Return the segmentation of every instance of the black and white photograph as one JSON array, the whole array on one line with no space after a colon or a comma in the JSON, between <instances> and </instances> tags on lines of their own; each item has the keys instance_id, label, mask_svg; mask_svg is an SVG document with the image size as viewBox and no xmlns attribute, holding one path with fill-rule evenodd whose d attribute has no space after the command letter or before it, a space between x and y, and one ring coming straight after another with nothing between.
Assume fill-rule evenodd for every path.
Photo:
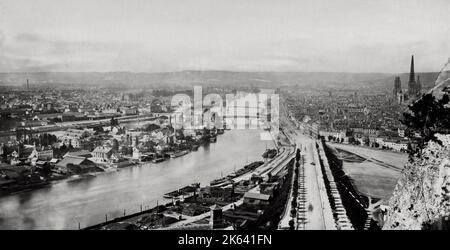
<instances>
[{"instance_id":1,"label":"black and white photograph","mask_svg":"<svg viewBox=\"0 0 450 250\"><path fill-rule=\"evenodd\" d=\"M51 230L78 231L133 230L175 232L181 236L170 240L173 245L207 247L222 245L268 246L280 241L278 231L336 231L449 230L450 220L450 0L444 0L99 0L0 0L0 230Z\"/></svg>"}]
</instances>

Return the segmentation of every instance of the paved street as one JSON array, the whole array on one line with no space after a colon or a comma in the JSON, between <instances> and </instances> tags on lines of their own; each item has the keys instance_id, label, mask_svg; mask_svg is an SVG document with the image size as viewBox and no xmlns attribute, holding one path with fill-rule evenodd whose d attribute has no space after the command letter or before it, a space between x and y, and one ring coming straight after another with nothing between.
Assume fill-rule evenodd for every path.
<instances>
[{"instance_id":1,"label":"paved street","mask_svg":"<svg viewBox=\"0 0 450 250\"><path fill-rule=\"evenodd\" d=\"M295 139L298 146L301 150L301 153L305 160L304 166L304 186L306 202L304 203L306 212L305 213L306 220L304 226L300 227L309 230L326 230L335 229L333 220L330 221L331 208L329 206L328 199L323 182L322 174L320 170L320 164L314 140L297 132ZM298 203L300 207L303 202L299 200Z\"/></svg>"}]
</instances>

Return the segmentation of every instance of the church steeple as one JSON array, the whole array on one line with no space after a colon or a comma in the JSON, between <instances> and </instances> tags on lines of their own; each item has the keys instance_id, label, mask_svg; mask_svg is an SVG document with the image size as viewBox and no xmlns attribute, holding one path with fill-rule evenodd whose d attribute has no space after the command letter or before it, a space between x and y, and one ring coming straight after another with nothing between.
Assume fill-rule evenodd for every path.
<instances>
[{"instance_id":1,"label":"church steeple","mask_svg":"<svg viewBox=\"0 0 450 250\"><path fill-rule=\"evenodd\" d=\"M416 81L414 67L414 56L413 54L411 58L411 62L410 75L408 85L408 93L409 97L415 97L420 95L421 91L421 86L420 81L418 78L419 83L417 82Z\"/></svg>"},{"instance_id":2,"label":"church steeple","mask_svg":"<svg viewBox=\"0 0 450 250\"><path fill-rule=\"evenodd\" d=\"M411 62L410 75L409 82L415 82L415 78L414 65L414 55L412 55Z\"/></svg>"}]
</instances>

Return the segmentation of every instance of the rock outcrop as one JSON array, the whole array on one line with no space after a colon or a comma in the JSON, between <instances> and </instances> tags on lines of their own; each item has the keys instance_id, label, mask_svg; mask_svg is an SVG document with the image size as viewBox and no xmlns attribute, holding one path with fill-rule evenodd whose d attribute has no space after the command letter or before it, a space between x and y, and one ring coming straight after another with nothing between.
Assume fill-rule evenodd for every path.
<instances>
[{"instance_id":1,"label":"rock outcrop","mask_svg":"<svg viewBox=\"0 0 450 250\"><path fill-rule=\"evenodd\" d=\"M383 229L391 230L395 229L406 230L439 229L448 229L450 212L450 135L435 135L441 143L432 141L424 148L420 157L414 157L411 163L407 163L399 180L394 191L393 197L389 200L389 208Z\"/></svg>"}]
</instances>

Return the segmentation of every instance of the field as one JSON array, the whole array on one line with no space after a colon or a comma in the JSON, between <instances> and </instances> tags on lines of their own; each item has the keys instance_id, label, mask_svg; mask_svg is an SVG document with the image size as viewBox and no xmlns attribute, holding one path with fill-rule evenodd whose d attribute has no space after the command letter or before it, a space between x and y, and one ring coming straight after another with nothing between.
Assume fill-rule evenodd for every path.
<instances>
[{"instance_id":1,"label":"field","mask_svg":"<svg viewBox=\"0 0 450 250\"><path fill-rule=\"evenodd\" d=\"M385 200L389 199L392 194L403 167L407 161L407 154L399 153L394 152L340 144L328 143L337 155L339 159L343 160L343 167L346 174L351 177L356 189L363 195Z\"/></svg>"}]
</instances>

